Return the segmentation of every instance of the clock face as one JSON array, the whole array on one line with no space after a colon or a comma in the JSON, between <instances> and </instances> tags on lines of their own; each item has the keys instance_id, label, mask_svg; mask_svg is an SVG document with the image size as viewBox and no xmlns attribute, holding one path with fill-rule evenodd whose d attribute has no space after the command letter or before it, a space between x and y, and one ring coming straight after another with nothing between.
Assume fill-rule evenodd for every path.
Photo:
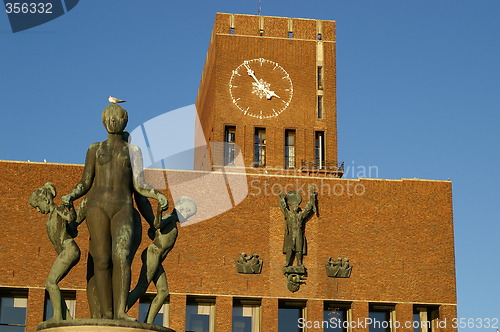
<instances>
[{"instance_id":1,"label":"clock face","mask_svg":"<svg viewBox=\"0 0 500 332\"><path fill-rule=\"evenodd\" d=\"M261 119L276 117L284 111L290 104L293 94L293 87L291 79L286 70L277 63L263 58L259 58L245 61L235 69L232 72L229 84L229 89L232 102L236 107L246 115Z\"/></svg>"}]
</instances>

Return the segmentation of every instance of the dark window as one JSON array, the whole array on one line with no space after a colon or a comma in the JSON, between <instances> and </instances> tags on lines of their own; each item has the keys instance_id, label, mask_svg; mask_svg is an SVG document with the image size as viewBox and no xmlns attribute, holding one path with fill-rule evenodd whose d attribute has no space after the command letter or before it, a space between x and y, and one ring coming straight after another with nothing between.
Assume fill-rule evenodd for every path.
<instances>
[{"instance_id":1,"label":"dark window","mask_svg":"<svg viewBox=\"0 0 500 332\"><path fill-rule=\"evenodd\" d=\"M233 28L230 29L230 34L234 34L235 29Z\"/></svg>"},{"instance_id":2,"label":"dark window","mask_svg":"<svg viewBox=\"0 0 500 332\"><path fill-rule=\"evenodd\" d=\"M288 34L289 39L290 38L293 38L293 32L290 31Z\"/></svg>"},{"instance_id":3,"label":"dark window","mask_svg":"<svg viewBox=\"0 0 500 332\"><path fill-rule=\"evenodd\" d=\"M27 298L27 292L16 292L9 290L4 291L2 290L0 294L0 331L13 332L24 332L26 324Z\"/></svg>"},{"instance_id":4,"label":"dark window","mask_svg":"<svg viewBox=\"0 0 500 332\"><path fill-rule=\"evenodd\" d=\"M260 317L261 307L260 300L256 300L234 299L233 303L232 322L232 332L260 332Z\"/></svg>"},{"instance_id":5,"label":"dark window","mask_svg":"<svg viewBox=\"0 0 500 332\"><path fill-rule=\"evenodd\" d=\"M299 319L304 318L305 302L299 301L283 301L279 300L278 321L278 332L303 332L304 328L300 328Z\"/></svg>"},{"instance_id":6,"label":"dark window","mask_svg":"<svg viewBox=\"0 0 500 332\"><path fill-rule=\"evenodd\" d=\"M75 318L76 300L76 292L71 292L63 291L61 293L64 299L64 304L65 308L62 308L63 319L70 319ZM53 317L53 309L52 302L50 299L48 292L45 292L44 320L47 320ZM71 317L69 318L68 315Z\"/></svg>"},{"instance_id":7,"label":"dark window","mask_svg":"<svg viewBox=\"0 0 500 332\"><path fill-rule=\"evenodd\" d=\"M318 40L322 40L322 34L320 33L318 33L317 38Z\"/></svg>"},{"instance_id":8,"label":"dark window","mask_svg":"<svg viewBox=\"0 0 500 332\"><path fill-rule=\"evenodd\" d=\"M316 131L315 134L315 168L318 169L324 169L325 167L325 136L323 131Z\"/></svg>"},{"instance_id":9,"label":"dark window","mask_svg":"<svg viewBox=\"0 0 500 332\"><path fill-rule=\"evenodd\" d=\"M186 313L186 332L214 332L215 328L215 299L209 298L191 298L187 298Z\"/></svg>"},{"instance_id":10,"label":"dark window","mask_svg":"<svg viewBox=\"0 0 500 332\"><path fill-rule=\"evenodd\" d=\"M427 306L415 305L414 308L413 320L414 322L413 324L414 332L432 332L434 323L438 316L439 311L438 307L434 306Z\"/></svg>"},{"instance_id":11,"label":"dark window","mask_svg":"<svg viewBox=\"0 0 500 332\"><path fill-rule=\"evenodd\" d=\"M257 167L262 167L266 165L266 133L265 128L255 128L254 141L254 166Z\"/></svg>"},{"instance_id":12,"label":"dark window","mask_svg":"<svg viewBox=\"0 0 500 332\"><path fill-rule=\"evenodd\" d=\"M295 160L296 140L296 131L294 130L285 130L285 167L286 169L295 168Z\"/></svg>"},{"instance_id":13,"label":"dark window","mask_svg":"<svg viewBox=\"0 0 500 332\"><path fill-rule=\"evenodd\" d=\"M328 322L328 325L324 329L325 332L344 332L348 331L348 326L349 320L348 316L350 305L343 303L325 303L324 310L324 321Z\"/></svg>"},{"instance_id":14,"label":"dark window","mask_svg":"<svg viewBox=\"0 0 500 332\"><path fill-rule=\"evenodd\" d=\"M236 127L234 126L227 126L225 127L224 158L224 165L227 165L234 166L235 158L235 141Z\"/></svg>"},{"instance_id":15,"label":"dark window","mask_svg":"<svg viewBox=\"0 0 500 332\"><path fill-rule=\"evenodd\" d=\"M323 97L322 95L318 95L317 98L317 117L318 119L322 119L323 117Z\"/></svg>"},{"instance_id":16,"label":"dark window","mask_svg":"<svg viewBox=\"0 0 500 332\"><path fill-rule=\"evenodd\" d=\"M369 319L371 319L371 323L369 329L370 332L391 332L392 328L391 319L394 312L394 306L386 305L370 305Z\"/></svg>"},{"instance_id":17,"label":"dark window","mask_svg":"<svg viewBox=\"0 0 500 332\"><path fill-rule=\"evenodd\" d=\"M318 89L322 90L323 88L323 68L322 66L318 66L317 69L317 75Z\"/></svg>"},{"instance_id":18,"label":"dark window","mask_svg":"<svg viewBox=\"0 0 500 332\"><path fill-rule=\"evenodd\" d=\"M152 296L142 296L139 301L139 322L146 322L147 316L148 316L152 301L154 297ZM169 303L164 303L160 309L160 310L156 316L153 323L157 325L168 327L169 321Z\"/></svg>"}]
</instances>

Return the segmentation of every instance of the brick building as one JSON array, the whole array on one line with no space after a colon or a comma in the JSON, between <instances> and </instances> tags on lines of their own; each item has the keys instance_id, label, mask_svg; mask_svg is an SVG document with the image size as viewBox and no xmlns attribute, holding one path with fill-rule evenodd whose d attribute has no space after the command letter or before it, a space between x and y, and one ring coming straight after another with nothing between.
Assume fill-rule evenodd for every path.
<instances>
[{"instance_id":1,"label":"brick building","mask_svg":"<svg viewBox=\"0 0 500 332\"><path fill-rule=\"evenodd\" d=\"M244 199L232 202L232 208L206 219L180 228L177 243L163 264L168 276L170 295L157 321L177 331L247 331L255 332L296 331L299 321L309 331L413 331L413 322L433 321L432 328L422 327L420 331L454 331L452 320L456 315L456 299L451 182L414 179L391 180L373 179L343 179L337 156L335 61L335 22L245 15L217 14L197 101L200 123L197 140L209 142L208 149L197 149L195 159L196 171L146 170L149 183L160 183L173 174L186 185L182 188L191 196L207 196L220 179L206 174L223 174L229 197L235 191L231 181L247 183ZM46 217L27 204L30 193L50 180L57 186L56 203L79 181L83 167L79 165L15 162L0 162L3 184L0 190L2 223L0 263L0 331L24 330L23 323L15 320L25 316L26 331L32 331L40 321L51 317L43 284L56 255L45 231ZM317 191L318 214L308 220L304 229L309 248L303 264L307 267L307 279L297 292L290 292L283 271L285 256L282 252L284 225L277 192L299 190L305 203L310 185ZM85 260L88 250L88 231L83 225L76 240L82 253L80 262L60 284L75 318L89 318L85 288ZM237 273L236 263L242 252L258 254L263 263L261 272L252 274ZM328 277L326 269L329 257L349 258L352 270L349 278ZM133 315L142 315L152 297L144 296L132 310ZM133 285L139 276L140 260L137 254L133 264ZM199 205L199 215L221 204L215 196L212 205ZM348 328L334 329L331 318L339 318ZM376 319L380 325L366 326L366 318ZM401 325L386 328L382 321L389 320ZM149 244L144 228L141 250ZM173 201L171 189L161 189Z\"/></svg>"}]
</instances>

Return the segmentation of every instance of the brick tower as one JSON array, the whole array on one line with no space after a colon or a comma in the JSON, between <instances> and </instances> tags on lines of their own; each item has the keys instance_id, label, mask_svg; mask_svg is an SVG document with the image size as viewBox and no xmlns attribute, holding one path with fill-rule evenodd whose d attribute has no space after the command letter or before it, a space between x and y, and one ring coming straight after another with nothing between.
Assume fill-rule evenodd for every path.
<instances>
[{"instance_id":1,"label":"brick tower","mask_svg":"<svg viewBox=\"0 0 500 332\"><path fill-rule=\"evenodd\" d=\"M340 177L343 172L338 166L337 152L336 107L335 22L317 20L217 13L196 104L200 121L197 127L197 147L204 141L211 143L208 150L199 149L195 155L195 169L212 170L225 165L245 167L247 172L268 173L296 172ZM237 159L240 151L242 158Z\"/></svg>"}]
</instances>

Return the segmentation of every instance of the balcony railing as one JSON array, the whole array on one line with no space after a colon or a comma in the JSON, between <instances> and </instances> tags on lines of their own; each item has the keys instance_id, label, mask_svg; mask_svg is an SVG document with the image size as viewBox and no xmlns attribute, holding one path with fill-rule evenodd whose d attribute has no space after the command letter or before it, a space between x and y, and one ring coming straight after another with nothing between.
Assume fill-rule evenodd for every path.
<instances>
[{"instance_id":1,"label":"balcony railing","mask_svg":"<svg viewBox=\"0 0 500 332\"><path fill-rule=\"evenodd\" d=\"M308 172L317 171L332 172L341 173L341 175L344 171L344 164L343 162L339 164L336 163L332 161L322 160L323 161L316 160L312 161L306 160L302 160L301 163L301 169L304 171L310 171Z\"/></svg>"}]
</instances>

